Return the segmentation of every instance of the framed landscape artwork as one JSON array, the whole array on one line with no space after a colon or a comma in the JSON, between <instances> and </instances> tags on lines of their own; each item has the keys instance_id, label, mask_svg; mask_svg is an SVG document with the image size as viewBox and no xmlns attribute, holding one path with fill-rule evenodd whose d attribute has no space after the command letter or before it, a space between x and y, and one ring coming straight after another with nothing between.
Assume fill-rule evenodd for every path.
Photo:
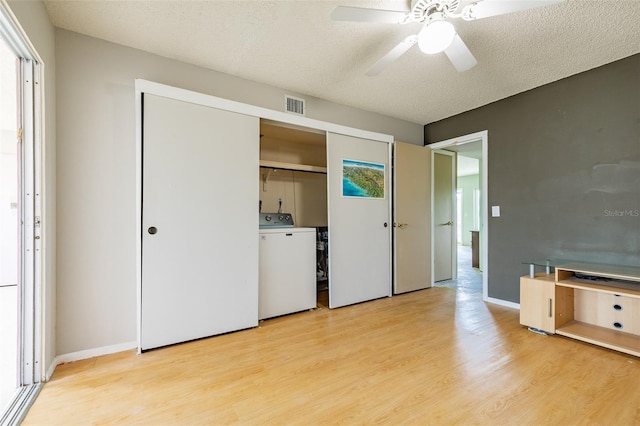
<instances>
[{"instance_id":1,"label":"framed landscape artwork","mask_svg":"<svg viewBox=\"0 0 640 426\"><path fill-rule=\"evenodd\" d=\"M343 168L342 185L342 193L343 197L373 198L378 199L384 199L385 169L385 165L381 164L362 161L342 159Z\"/></svg>"}]
</instances>

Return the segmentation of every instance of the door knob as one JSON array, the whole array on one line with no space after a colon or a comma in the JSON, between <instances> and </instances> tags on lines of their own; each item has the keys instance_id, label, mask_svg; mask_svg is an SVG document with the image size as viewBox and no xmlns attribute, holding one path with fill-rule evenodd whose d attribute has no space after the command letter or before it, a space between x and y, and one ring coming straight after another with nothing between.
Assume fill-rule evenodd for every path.
<instances>
[{"instance_id":1,"label":"door knob","mask_svg":"<svg viewBox=\"0 0 640 426\"><path fill-rule=\"evenodd\" d=\"M453 221L449 220L449 221L441 225L445 226L449 226L453 225Z\"/></svg>"},{"instance_id":2,"label":"door knob","mask_svg":"<svg viewBox=\"0 0 640 426\"><path fill-rule=\"evenodd\" d=\"M157 232L157 228L152 226L148 228L148 233L152 235L156 234Z\"/></svg>"}]
</instances>

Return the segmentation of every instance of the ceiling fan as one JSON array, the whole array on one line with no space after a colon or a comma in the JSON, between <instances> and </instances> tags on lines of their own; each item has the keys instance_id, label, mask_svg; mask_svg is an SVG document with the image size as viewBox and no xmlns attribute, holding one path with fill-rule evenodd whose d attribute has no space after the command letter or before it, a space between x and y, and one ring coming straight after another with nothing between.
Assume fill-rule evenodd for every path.
<instances>
[{"instance_id":1,"label":"ceiling fan","mask_svg":"<svg viewBox=\"0 0 640 426\"><path fill-rule=\"evenodd\" d=\"M454 27L447 19L452 18L461 18L468 21L525 10L561 2L565 0L481 0L470 3L463 0L412 0L410 11L398 11L342 6L336 7L331 14L331 19L338 21L367 22L401 24L416 23L423 24L422 29L416 34L408 36L373 65L365 74L372 76L380 74L385 67L400 57L417 43L421 51L428 54L444 52L458 72L463 72L472 68L477 64L477 60L457 33Z\"/></svg>"}]
</instances>

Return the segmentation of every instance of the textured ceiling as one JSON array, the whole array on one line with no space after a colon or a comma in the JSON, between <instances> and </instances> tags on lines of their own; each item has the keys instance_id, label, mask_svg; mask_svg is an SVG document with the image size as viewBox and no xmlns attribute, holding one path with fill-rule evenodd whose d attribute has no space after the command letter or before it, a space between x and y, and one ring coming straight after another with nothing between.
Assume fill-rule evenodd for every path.
<instances>
[{"instance_id":1,"label":"textured ceiling","mask_svg":"<svg viewBox=\"0 0 640 426\"><path fill-rule=\"evenodd\" d=\"M458 32L480 63L465 73L457 73L444 54L425 55L415 46L376 77L365 76L367 69L404 38L421 30L418 24L399 25L330 21L330 12L339 5L408 11L408 1L277 1L261 0L227 1L63 1L44 1L51 20L55 26L284 89L422 124L433 122L539 86L640 52L640 0L568 0L560 4L469 22L458 19L452 20Z\"/></svg>"}]
</instances>

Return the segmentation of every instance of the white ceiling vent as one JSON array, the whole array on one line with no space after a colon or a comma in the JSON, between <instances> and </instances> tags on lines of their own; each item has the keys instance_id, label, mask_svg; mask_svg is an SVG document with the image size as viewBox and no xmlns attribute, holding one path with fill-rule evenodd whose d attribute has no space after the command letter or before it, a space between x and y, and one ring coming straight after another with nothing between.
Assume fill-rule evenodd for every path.
<instances>
[{"instance_id":1,"label":"white ceiling vent","mask_svg":"<svg viewBox=\"0 0 640 426\"><path fill-rule=\"evenodd\" d=\"M306 112L305 105L305 100L300 98L293 97L285 94L285 111L291 113L299 115L305 116Z\"/></svg>"}]
</instances>

